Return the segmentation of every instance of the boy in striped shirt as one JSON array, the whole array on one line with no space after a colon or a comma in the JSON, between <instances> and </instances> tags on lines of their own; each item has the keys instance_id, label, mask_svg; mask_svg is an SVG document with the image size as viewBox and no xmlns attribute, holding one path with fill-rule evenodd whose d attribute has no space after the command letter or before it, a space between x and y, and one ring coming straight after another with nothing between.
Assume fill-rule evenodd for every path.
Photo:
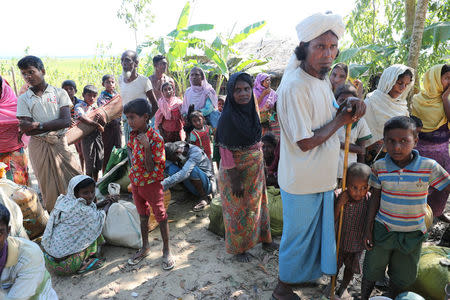
<instances>
[{"instance_id":1,"label":"boy in striped shirt","mask_svg":"<svg viewBox=\"0 0 450 300\"><path fill-rule=\"evenodd\" d=\"M369 205L368 222L364 238L364 243L367 250L363 270L363 279L361 287L361 300L368 300L377 280L382 280L387 266L390 279L390 287L391 297L394 298L415 281L417 274L417 267L420 256L422 242L426 239L425 210L427 202L428 188L432 187L438 190L450 190L450 176L436 161L420 156L418 151L413 150L418 140L416 126L413 120L408 117L403 116L392 118L384 124L384 141L387 152L386 157L375 162L372 169L373 173L370 178L369 182L372 188L372 197Z\"/></svg>"}]
</instances>

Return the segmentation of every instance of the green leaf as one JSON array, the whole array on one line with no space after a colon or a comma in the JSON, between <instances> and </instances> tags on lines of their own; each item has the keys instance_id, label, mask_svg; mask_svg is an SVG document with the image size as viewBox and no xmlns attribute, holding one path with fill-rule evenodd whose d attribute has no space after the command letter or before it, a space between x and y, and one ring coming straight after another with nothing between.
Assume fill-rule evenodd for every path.
<instances>
[{"instance_id":1,"label":"green leaf","mask_svg":"<svg viewBox=\"0 0 450 300\"><path fill-rule=\"evenodd\" d=\"M267 63L267 61L256 59L249 59L251 60L247 60L243 61L236 66L233 70L233 72L237 72L244 71L253 67L263 65Z\"/></svg>"},{"instance_id":2,"label":"green leaf","mask_svg":"<svg viewBox=\"0 0 450 300\"><path fill-rule=\"evenodd\" d=\"M349 67L349 73L351 78L358 78L368 70L369 70L369 66L365 65L355 64L350 64Z\"/></svg>"},{"instance_id":3,"label":"green leaf","mask_svg":"<svg viewBox=\"0 0 450 300\"><path fill-rule=\"evenodd\" d=\"M190 26L185 29L186 32L191 33L199 31L208 31L214 28L214 25L212 24L195 24Z\"/></svg>"},{"instance_id":4,"label":"green leaf","mask_svg":"<svg viewBox=\"0 0 450 300\"><path fill-rule=\"evenodd\" d=\"M216 50L221 50L223 46L225 46L222 42L221 38L218 35L214 40L211 45L212 48Z\"/></svg>"},{"instance_id":5,"label":"green leaf","mask_svg":"<svg viewBox=\"0 0 450 300\"><path fill-rule=\"evenodd\" d=\"M336 62L347 62L351 61L360 50L359 46L355 48L350 48L340 51L338 58Z\"/></svg>"},{"instance_id":6,"label":"green leaf","mask_svg":"<svg viewBox=\"0 0 450 300\"><path fill-rule=\"evenodd\" d=\"M190 11L190 3L191 2L187 1L180 15L177 25L176 30L179 30L184 29L187 27L189 19Z\"/></svg>"},{"instance_id":7,"label":"green leaf","mask_svg":"<svg viewBox=\"0 0 450 300\"><path fill-rule=\"evenodd\" d=\"M235 44L240 42L245 39L250 35L264 27L266 25L266 21L261 21L252 24L243 29L240 33L237 34L232 38L227 41L229 46L231 46Z\"/></svg>"},{"instance_id":8,"label":"green leaf","mask_svg":"<svg viewBox=\"0 0 450 300\"><path fill-rule=\"evenodd\" d=\"M206 56L214 62L219 67L221 74L227 77L228 79L228 69L226 63L217 53L217 52L212 49L208 47L205 47L205 52Z\"/></svg>"},{"instance_id":9,"label":"green leaf","mask_svg":"<svg viewBox=\"0 0 450 300\"><path fill-rule=\"evenodd\" d=\"M422 47L427 48L432 46L436 49L441 43L446 43L450 38L450 22L438 22L440 23L435 23L428 26L424 28L423 36L422 41Z\"/></svg>"}]
</instances>

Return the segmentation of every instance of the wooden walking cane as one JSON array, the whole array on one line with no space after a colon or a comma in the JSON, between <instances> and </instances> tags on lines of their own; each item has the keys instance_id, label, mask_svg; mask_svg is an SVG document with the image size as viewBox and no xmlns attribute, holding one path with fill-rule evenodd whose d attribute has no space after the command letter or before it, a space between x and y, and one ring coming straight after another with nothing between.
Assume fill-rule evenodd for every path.
<instances>
[{"instance_id":1,"label":"wooden walking cane","mask_svg":"<svg viewBox=\"0 0 450 300\"><path fill-rule=\"evenodd\" d=\"M342 185L342 192L344 192L346 188L347 171L348 163L348 155L349 151L350 137L352 125L352 123L348 124L347 125L345 137L344 158L343 170ZM340 209L339 217L338 230L337 244L336 248L337 256L336 258L338 261L341 236L342 223L343 219L344 206L343 205ZM331 288L330 299L333 300L335 295L336 278L337 274L332 276Z\"/></svg>"},{"instance_id":2,"label":"wooden walking cane","mask_svg":"<svg viewBox=\"0 0 450 300\"><path fill-rule=\"evenodd\" d=\"M12 65L11 67L11 71L13 82L14 90L17 97L18 95L18 94L16 82L14 70Z\"/></svg>"}]
</instances>

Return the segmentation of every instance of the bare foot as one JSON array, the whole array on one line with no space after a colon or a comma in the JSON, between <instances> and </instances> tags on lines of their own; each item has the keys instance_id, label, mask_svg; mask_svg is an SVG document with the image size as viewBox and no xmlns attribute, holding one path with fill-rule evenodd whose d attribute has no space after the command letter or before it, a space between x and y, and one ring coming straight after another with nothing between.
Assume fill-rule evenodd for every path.
<instances>
[{"instance_id":1,"label":"bare foot","mask_svg":"<svg viewBox=\"0 0 450 300\"><path fill-rule=\"evenodd\" d=\"M446 223L450 223L450 220L448 216L444 213L442 215L438 217L439 220Z\"/></svg>"},{"instance_id":2,"label":"bare foot","mask_svg":"<svg viewBox=\"0 0 450 300\"><path fill-rule=\"evenodd\" d=\"M242 262L245 263L250 262L251 259L249 254L245 252L235 255L235 257L238 262Z\"/></svg>"},{"instance_id":3,"label":"bare foot","mask_svg":"<svg viewBox=\"0 0 450 300\"><path fill-rule=\"evenodd\" d=\"M273 242L269 243L262 243L262 249L265 251L269 252L273 252L279 249L279 245L277 243Z\"/></svg>"},{"instance_id":4,"label":"bare foot","mask_svg":"<svg viewBox=\"0 0 450 300\"><path fill-rule=\"evenodd\" d=\"M296 294L295 294L290 286L280 281L279 281L273 293L272 294L272 299L277 300L301 300L301 298Z\"/></svg>"}]
</instances>

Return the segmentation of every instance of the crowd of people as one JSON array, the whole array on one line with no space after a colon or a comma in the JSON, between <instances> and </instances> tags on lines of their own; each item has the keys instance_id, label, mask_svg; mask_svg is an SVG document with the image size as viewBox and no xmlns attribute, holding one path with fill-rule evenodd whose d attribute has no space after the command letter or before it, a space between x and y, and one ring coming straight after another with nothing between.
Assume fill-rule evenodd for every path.
<instances>
[{"instance_id":1,"label":"crowd of people","mask_svg":"<svg viewBox=\"0 0 450 300\"><path fill-rule=\"evenodd\" d=\"M414 84L414 69L397 63L384 69L375 88L365 89L361 81L349 77L349 67L342 63L331 66L338 54L339 39L343 36L345 28L341 16L329 13L311 15L296 26L299 40L277 90L271 89L271 76L263 72L254 78L245 72L232 73L227 83L225 97L216 94L202 68L194 66L189 73L190 86L183 95L178 95L175 81L167 74L168 62L161 54L153 58L154 73L149 78L138 73L139 58L135 51L126 51L121 55L122 75L105 74L101 80L104 90L99 93L94 85L83 86L82 99L76 98L77 84L68 78L59 88L45 82L46 69L39 57L25 56L17 64L28 87L18 98L6 80L0 77L0 161L8 165L6 177L21 185L30 185L27 162L29 156L45 208L50 217L41 242L43 253L34 242L9 236L9 211L0 204L0 264L1 286L10 298L57 299L47 269L57 275L80 274L100 268L104 263L101 250L105 242L101 232L109 207L118 199L112 196L98 202L95 193L96 182L105 170L113 148L122 148L122 133L128 152L130 181L133 200L140 218L142 246L127 262L131 265L139 264L149 254L148 223L151 210L159 224L163 244L162 269L169 270L175 267L175 259L170 250L168 216L164 203L164 191L180 183L196 198L193 211L206 209L214 194L220 194L225 230L225 249L240 262L251 261L248 250L260 243L265 251L279 250L279 281L272 294L273 299L301 299L293 292L292 285L315 280L324 275L334 275L345 264L344 277L336 293L342 295L355 274L362 274L361 299L368 300L377 280L383 280L388 267L391 297L396 297L416 280L421 246L426 237L425 215L426 205L430 206L435 216L449 223L444 211L450 190L450 161L449 150L450 128L450 65L435 65L423 75L423 89L413 96L410 115L406 98ZM283 206L283 231L280 245L272 241L267 192L268 184L280 189ZM123 117L107 121L97 110L114 99L120 94L123 107ZM70 126L90 125L94 130L77 142L72 150L65 135ZM344 211L339 255L336 260L336 225L342 207ZM348 170L344 168L345 131L351 125ZM341 189L343 175L347 178L346 189ZM218 173L216 178L213 161L217 163ZM359 263L366 250L363 268Z\"/></svg>"}]
</instances>

